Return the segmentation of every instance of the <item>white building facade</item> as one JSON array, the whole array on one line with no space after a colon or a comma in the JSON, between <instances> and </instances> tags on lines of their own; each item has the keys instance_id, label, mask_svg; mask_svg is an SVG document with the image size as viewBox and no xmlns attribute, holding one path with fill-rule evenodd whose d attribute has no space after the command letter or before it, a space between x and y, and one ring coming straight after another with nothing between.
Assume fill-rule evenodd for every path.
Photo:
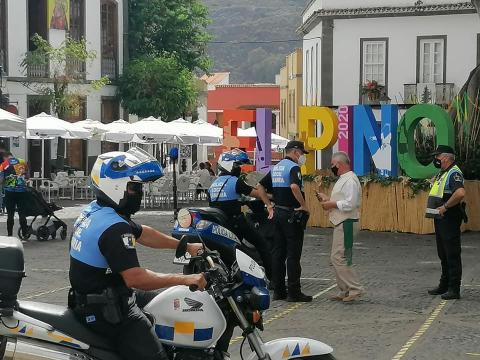
<instances>
[{"instance_id":1,"label":"white building facade","mask_svg":"<svg viewBox=\"0 0 480 360\"><path fill-rule=\"evenodd\" d=\"M370 104L374 107L385 101L403 107L420 102L429 102L446 106L465 83L470 73L480 62L480 19L470 1L438 0L313 0L302 13L303 19L299 32L303 34L304 74L304 105L339 106L343 105ZM369 95L366 86L373 81L377 82L381 93L379 97ZM322 154L324 166L330 154Z\"/></svg>"},{"instance_id":2,"label":"white building facade","mask_svg":"<svg viewBox=\"0 0 480 360\"><path fill-rule=\"evenodd\" d=\"M3 77L7 79L6 85L2 90L8 102L8 108L15 111L24 118L31 116L43 111L51 112L51 107L35 90L34 84L38 82L49 83L49 66L32 66L25 70L21 65L26 53L35 49L31 39L36 33L48 40L52 46L59 46L68 36L77 40L84 38L87 43L87 49L96 53L95 60L84 63L70 63L78 83L75 87L82 96L82 104L76 114L72 114L68 121L76 121L90 118L107 123L121 118L121 111L119 103L115 96L116 90L115 81L122 72L124 59L124 6L125 0L0 0L0 65L3 69ZM100 142L90 142L89 147L79 141L66 144L72 167L83 169L87 166L87 157L93 158L101 152ZM27 157L34 168L40 168L38 156L39 150L39 141L29 141L10 139L7 144L16 156ZM103 76L107 76L112 80L110 84L97 91L91 88L91 81L99 79ZM48 150L51 154L47 160L56 156L55 141L52 140ZM33 85L25 86L26 82Z\"/></svg>"}]
</instances>

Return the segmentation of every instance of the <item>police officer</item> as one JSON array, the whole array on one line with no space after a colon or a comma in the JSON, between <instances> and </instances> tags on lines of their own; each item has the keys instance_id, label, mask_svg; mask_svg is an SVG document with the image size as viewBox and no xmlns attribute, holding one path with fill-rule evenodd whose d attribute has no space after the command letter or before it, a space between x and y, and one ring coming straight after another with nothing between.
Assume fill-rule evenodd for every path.
<instances>
[{"instance_id":1,"label":"police officer","mask_svg":"<svg viewBox=\"0 0 480 360\"><path fill-rule=\"evenodd\" d=\"M197 285L201 290L207 285L202 274L188 275L160 274L140 267L136 249L137 242L145 246L158 249L163 248L176 249L178 241L147 226L137 224L129 218L140 209L143 183L153 181L164 175L159 163L142 150L133 148L126 152L111 152L99 156L91 172L92 188L98 198L85 208L75 223L71 241L69 278L72 288L69 294L69 305L81 321L92 330L110 339L115 346L120 356L125 359L168 359L166 354L154 331L153 324L141 309L156 295L145 291L180 285ZM187 249L190 254L197 255L201 248L201 244L189 244ZM143 290L133 292L132 288Z\"/></svg>"},{"instance_id":2,"label":"police officer","mask_svg":"<svg viewBox=\"0 0 480 360\"><path fill-rule=\"evenodd\" d=\"M27 206L26 191L26 179L28 168L25 160L16 158L12 154L11 152L4 152L4 160L0 165L0 173L2 177L5 194L5 198L4 201L7 212L7 233L9 237L13 235L14 220L15 210L18 209L19 221L23 235L27 234L27 227L28 229L25 213L25 207Z\"/></svg>"},{"instance_id":3,"label":"police officer","mask_svg":"<svg viewBox=\"0 0 480 360\"><path fill-rule=\"evenodd\" d=\"M430 192L428 200L426 215L428 217L434 218L434 222L436 237L437 250L441 263L442 271L439 286L427 292L431 295L440 295L443 300L459 299L462 273L461 252L461 232L460 228L464 215L464 211L462 201L465 197L464 180L463 175L459 167L455 163L455 159L454 150L449 146L439 145L434 153L435 157L433 165L441 170L437 176Z\"/></svg>"},{"instance_id":4,"label":"police officer","mask_svg":"<svg viewBox=\"0 0 480 360\"><path fill-rule=\"evenodd\" d=\"M248 156L245 152L238 149L234 149L221 154L218 161L219 177L213 182L208 191L209 205L223 211L227 216L229 220L229 228L241 239L245 239L255 246L260 255L268 278L271 278L271 252L268 244L245 217L241 210L242 204L240 201L241 195L253 197L262 200L267 207L269 215L268 219L273 219L273 207L267 195L263 186L259 185L255 188L247 184L244 180L239 178L241 171L241 165L250 163Z\"/></svg>"},{"instance_id":5,"label":"police officer","mask_svg":"<svg viewBox=\"0 0 480 360\"><path fill-rule=\"evenodd\" d=\"M290 141L285 148L286 157L273 167L271 171L259 182L267 189L272 188L275 207L275 234L272 251L273 264L272 262L273 276L272 280L274 289L273 300L286 300L292 302L312 302L312 297L302 293L300 284L301 270L300 260L302 252L304 231L308 215L303 188L302 178L300 168L305 162L305 154L308 154L302 141ZM288 271L288 294L285 284L285 275Z\"/></svg>"}]
</instances>

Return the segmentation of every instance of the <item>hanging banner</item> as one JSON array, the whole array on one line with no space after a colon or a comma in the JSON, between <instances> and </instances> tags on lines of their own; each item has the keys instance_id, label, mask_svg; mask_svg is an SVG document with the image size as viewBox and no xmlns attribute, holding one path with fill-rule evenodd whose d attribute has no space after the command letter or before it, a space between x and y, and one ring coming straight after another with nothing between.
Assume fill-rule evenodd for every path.
<instances>
[{"instance_id":1,"label":"hanging banner","mask_svg":"<svg viewBox=\"0 0 480 360\"><path fill-rule=\"evenodd\" d=\"M70 0L48 0L48 14L49 28L52 29L62 30L69 31L70 11Z\"/></svg>"}]
</instances>

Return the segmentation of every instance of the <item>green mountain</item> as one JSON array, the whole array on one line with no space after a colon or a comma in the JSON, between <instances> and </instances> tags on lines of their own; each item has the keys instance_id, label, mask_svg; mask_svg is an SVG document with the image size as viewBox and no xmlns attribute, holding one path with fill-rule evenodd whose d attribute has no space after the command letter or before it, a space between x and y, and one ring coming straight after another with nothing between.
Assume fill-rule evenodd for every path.
<instances>
[{"instance_id":1,"label":"green mountain","mask_svg":"<svg viewBox=\"0 0 480 360\"><path fill-rule=\"evenodd\" d=\"M294 30L301 24L301 14L309 0L204 0L210 11L210 16L213 22L209 28L214 37L213 43L209 47L209 54L213 61L213 71L227 71L231 72L230 82L235 83L249 83L274 82L275 76L284 63L285 57L294 49L302 46L302 41L276 42L280 40L288 40L299 39ZM229 42L249 42L237 44Z\"/></svg>"}]
</instances>

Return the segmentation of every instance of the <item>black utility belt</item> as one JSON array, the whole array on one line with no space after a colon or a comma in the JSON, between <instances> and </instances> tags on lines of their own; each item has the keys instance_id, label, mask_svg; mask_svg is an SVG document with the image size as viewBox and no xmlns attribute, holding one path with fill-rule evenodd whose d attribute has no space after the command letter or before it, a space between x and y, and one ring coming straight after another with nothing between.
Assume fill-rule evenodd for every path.
<instances>
[{"instance_id":1,"label":"black utility belt","mask_svg":"<svg viewBox=\"0 0 480 360\"><path fill-rule=\"evenodd\" d=\"M116 302L120 303L135 297L133 291L129 289L121 289L121 290L114 288L107 288L100 293L82 294L72 289L76 305L100 305L111 304L112 302Z\"/></svg>"},{"instance_id":2,"label":"black utility belt","mask_svg":"<svg viewBox=\"0 0 480 360\"><path fill-rule=\"evenodd\" d=\"M279 209L287 211L295 211L295 209L296 208L292 207L283 206L275 204L275 209Z\"/></svg>"}]
</instances>

